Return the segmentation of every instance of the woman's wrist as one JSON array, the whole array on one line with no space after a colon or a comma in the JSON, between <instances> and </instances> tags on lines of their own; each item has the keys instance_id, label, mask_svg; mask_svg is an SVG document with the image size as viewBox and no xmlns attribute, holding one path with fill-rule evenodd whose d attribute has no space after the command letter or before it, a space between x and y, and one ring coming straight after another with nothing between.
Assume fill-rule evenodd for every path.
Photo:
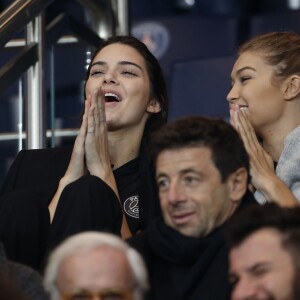
<instances>
[{"instance_id":1,"label":"woman's wrist","mask_svg":"<svg viewBox=\"0 0 300 300\"><path fill-rule=\"evenodd\" d=\"M280 205L283 206L293 206L298 205L298 201L289 188L281 179L276 176L274 178L270 179L266 185L266 187L262 192L265 196L268 202L275 202Z\"/></svg>"}]
</instances>

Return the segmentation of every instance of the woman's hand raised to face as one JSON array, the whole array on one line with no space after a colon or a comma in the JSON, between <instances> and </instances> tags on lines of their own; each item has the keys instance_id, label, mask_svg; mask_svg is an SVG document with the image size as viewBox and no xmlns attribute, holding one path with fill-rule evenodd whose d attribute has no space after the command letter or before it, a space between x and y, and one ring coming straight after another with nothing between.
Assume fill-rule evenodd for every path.
<instances>
[{"instance_id":1,"label":"woman's hand raised to face","mask_svg":"<svg viewBox=\"0 0 300 300\"><path fill-rule=\"evenodd\" d=\"M88 123L88 116L90 108L90 104L86 100L85 102L85 108L81 126L79 132L75 141L71 158L68 168L64 176L63 180L64 180L66 184L70 183L78 179L86 173L85 162L85 142L87 133Z\"/></svg>"},{"instance_id":2,"label":"woman's hand raised to face","mask_svg":"<svg viewBox=\"0 0 300 300\"><path fill-rule=\"evenodd\" d=\"M230 109L231 124L235 127L242 139L246 150L250 159L250 172L253 186L264 195L267 201L275 202L283 206L291 206L291 207L299 205L298 201L288 187L275 173L273 160L269 154L265 151L259 142L252 125L249 120L248 113L245 109L236 108Z\"/></svg>"},{"instance_id":3,"label":"woman's hand raised to face","mask_svg":"<svg viewBox=\"0 0 300 300\"><path fill-rule=\"evenodd\" d=\"M271 157L263 148L259 142L252 126L249 120L248 115L246 110L236 107L230 111L230 120L231 124L235 127L243 141L246 150L249 156L250 160L250 171L252 179L252 183L255 188L263 192L265 189L266 181L273 180L276 175L274 169L274 165L273 161Z\"/></svg>"},{"instance_id":4,"label":"woman's hand raised to face","mask_svg":"<svg viewBox=\"0 0 300 300\"><path fill-rule=\"evenodd\" d=\"M88 96L85 102L85 108L81 126L77 137L74 146L70 162L67 170L63 179L65 185L76 180L82 176L88 171L92 175L97 176L106 182L107 178L111 177L112 172L108 150L108 144L107 129L105 119L105 108L104 95L99 88L92 93L92 94Z\"/></svg>"},{"instance_id":5,"label":"woman's hand raised to face","mask_svg":"<svg viewBox=\"0 0 300 300\"><path fill-rule=\"evenodd\" d=\"M106 121L105 112L105 102L104 95L100 89L96 89L92 94L88 96L88 101L90 104L88 115L87 126L87 132L85 142L85 154L86 164L87 168L91 175L97 176L106 182L108 176L112 175L112 171L108 149L108 141Z\"/></svg>"},{"instance_id":6,"label":"woman's hand raised to face","mask_svg":"<svg viewBox=\"0 0 300 300\"><path fill-rule=\"evenodd\" d=\"M104 95L99 88L91 94L85 102L85 109L81 126L77 137L74 146L70 162L67 170L61 181L62 187L78 179L88 171L90 174L98 177L107 183L116 193L118 195L115 181L111 166L109 153L108 150L108 143L107 128L105 120L105 104Z\"/></svg>"},{"instance_id":7,"label":"woman's hand raised to face","mask_svg":"<svg viewBox=\"0 0 300 300\"><path fill-rule=\"evenodd\" d=\"M90 104L85 100L85 108L81 126L78 134L75 141L70 161L67 170L65 174L60 181L58 188L49 205L50 221L51 223L55 214L56 208L63 190L67 185L83 176L86 172L85 163L85 142L87 133L88 113L90 108Z\"/></svg>"},{"instance_id":8,"label":"woman's hand raised to face","mask_svg":"<svg viewBox=\"0 0 300 300\"><path fill-rule=\"evenodd\" d=\"M98 89L88 96L88 101L90 104L87 123L87 130L85 142L85 159L87 168L91 175L97 176L109 185L119 199L119 195L114 175L112 170L108 148L108 140L105 109L105 97L101 89ZM123 215L121 229L121 235L123 239L130 237L131 233L122 209Z\"/></svg>"}]
</instances>

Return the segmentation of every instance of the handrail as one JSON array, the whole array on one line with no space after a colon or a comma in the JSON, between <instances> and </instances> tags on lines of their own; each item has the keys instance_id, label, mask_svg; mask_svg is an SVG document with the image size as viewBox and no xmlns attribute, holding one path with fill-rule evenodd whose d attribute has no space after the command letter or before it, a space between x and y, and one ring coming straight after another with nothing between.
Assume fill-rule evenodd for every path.
<instances>
[{"instance_id":1,"label":"handrail","mask_svg":"<svg viewBox=\"0 0 300 300\"><path fill-rule=\"evenodd\" d=\"M14 58L4 66L4 70L0 70L4 76L8 76L3 82L2 87L11 82L12 78L17 76L12 74L12 69L17 70L19 76L29 67L27 75L26 120L27 127L26 144L26 148L41 148L45 146L46 130L44 126L45 121L44 115L45 91L43 70L45 54L45 24L41 13L53 2L62 0L17 0L0 14L0 48L4 47L13 37L13 34L18 34L22 29L26 28L27 40L25 48L18 54L18 58ZM128 34L128 0L77 0L85 9L86 15L86 19L94 30L94 33L86 30L85 26L82 26L74 20L69 20L70 24L76 36L83 37L86 42L97 45L101 39L116 34ZM28 62L25 64L20 62L21 58L23 54L28 56ZM52 41L57 40L53 30ZM33 51L25 51L26 47L29 49L38 49Z\"/></svg>"},{"instance_id":2,"label":"handrail","mask_svg":"<svg viewBox=\"0 0 300 300\"><path fill-rule=\"evenodd\" d=\"M89 26L102 38L106 38L111 35L120 35L129 34L128 6L128 0L76 0L85 8L87 20L89 22Z\"/></svg>"},{"instance_id":3,"label":"handrail","mask_svg":"<svg viewBox=\"0 0 300 300\"><path fill-rule=\"evenodd\" d=\"M114 34L129 34L128 8L128 0L104 0L104 2L100 0L77 0L85 9L90 26L102 39ZM56 0L17 0L1 13L0 18L0 48L4 46L12 37L12 34L20 31L21 30L42 11ZM108 28L107 24L109 24L111 28Z\"/></svg>"},{"instance_id":4,"label":"handrail","mask_svg":"<svg viewBox=\"0 0 300 300\"><path fill-rule=\"evenodd\" d=\"M0 16L0 47L2 47L12 38L12 34L17 33L21 30L31 21L42 11L55 0L16 0L16 1L5 10L4 10Z\"/></svg>"},{"instance_id":5,"label":"handrail","mask_svg":"<svg viewBox=\"0 0 300 300\"><path fill-rule=\"evenodd\" d=\"M99 47L103 41L103 39L93 31L84 24L80 22L74 18L70 16L68 16L63 13L59 15L55 18L48 25L46 29L46 47L48 48L61 38L62 33L64 28L74 35L73 36L87 44L95 48Z\"/></svg>"},{"instance_id":6,"label":"handrail","mask_svg":"<svg viewBox=\"0 0 300 300\"><path fill-rule=\"evenodd\" d=\"M45 28L44 13L41 13L32 20L26 27L26 36L27 44L37 44L38 60L27 70L26 83L27 86L25 100L25 117L26 129L28 133L26 140L26 148L31 149L44 148L46 145L45 130L46 132L46 84L44 68L46 64L45 37Z\"/></svg>"},{"instance_id":7,"label":"handrail","mask_svg":"<svg viewBox=\"0 0 300 300\"><path fill-rule=\"evenodd\" d=\"M27 45L23 47L21 51L16 55L0 69L0 91L2 91L19 78L19 74L21 74L24 72L32 65L38 60L37 53L37 45L32 44L34 45Z\"/></svg>"},{"instance_id":8,"label":"handrail","mask_svg":"<svg viewBox=\"0 0 300 300\"><path fill-rule=\"evenodd\" d=\"M79 128L67 128L65 129L55 129L55 136L58 137L64 137L75 138L77 135L79 131ZM15 132L6 132L1 134L0 135L0 142L6 141L9 140L17 140L20 138L19 133ZM52 136L52 130L47 130L46 132L46 136L47 138L51 138ZM21 133L21 138L22 140L26 138L26 134L23 130Z\"/></svg>"},{"instance_id":9,"label":"handrail","mask_svg":"<svg viewBox=\"0 0 300 300\"><path fill-rule=\"evenodd\" d=\"M74 35L72 37L68 37L68 40L74 42L80 40L90 46L97 48L103 41L100 37L86 26L75 19L64 14L62 14L52 20L50 24L46 27L46 49L50 48L54 44L64 42L67 38L65 37L60 41L63 30L67 30ZM30 43L28 46L25 40L15 40L12 47L20 49L14 57L3 66L0 68L0 92L4 90L19 78L20 74L24 73L27 69L36 63L39 59L37 48L37 43ZM7 42L6 47L10 44Z\"/></svg>"}]
</instances>

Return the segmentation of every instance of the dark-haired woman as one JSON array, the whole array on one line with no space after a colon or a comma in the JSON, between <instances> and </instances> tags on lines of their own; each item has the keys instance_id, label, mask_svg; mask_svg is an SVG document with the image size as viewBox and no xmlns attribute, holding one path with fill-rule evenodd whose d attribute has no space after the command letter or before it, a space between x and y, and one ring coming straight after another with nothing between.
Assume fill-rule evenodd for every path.
<instances>
[{"instance_id":1,"label":"dark-haired woman","mask_svg":"<svg viewBox=\"0 0 300 300\"><path fill-rule=\"evenodd\" d=\"M165 82L159 63L143 43L133 37L127 36L117 36L109 39L96 51L87 72L85 88L85 107L81 126L73 148L67 148L21 151L10 169L2 190L0 212L0 237L10 258L38 268L47 251L68 236L78 232L89 230L109 231L125 238L146 227L150 219L159 213L159 205L152 166L147 147L147 135L166 121L167 115L167 99Z\"/></svg>"}]
</instances>

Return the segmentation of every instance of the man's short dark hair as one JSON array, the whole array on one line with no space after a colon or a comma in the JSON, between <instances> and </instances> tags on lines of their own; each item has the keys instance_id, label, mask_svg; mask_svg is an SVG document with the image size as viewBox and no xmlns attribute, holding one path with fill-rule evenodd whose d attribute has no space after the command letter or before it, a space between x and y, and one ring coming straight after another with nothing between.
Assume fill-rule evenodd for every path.
<instances>
[{"instance_id":1,"label":"man's short dark hair","mask_svg":"<svg viewBox=\"0 0 300 300\"><path fill-rule=\"evenodd\" d=\"M300 263L299 259L300 255L300 207L286 208L288 207L281 207L274 203L269 203L263 206L257 205L246 208L231 219L227 225L226 231L226 235L229 248L231 249L236 247L243 243L248 237L257 231L265 228L274 229L281 235L282 239L281 238L282 247L289 252L298 271L300 271Z\"/></svg>"},{"instance_id":2,"label":"man's short dark hair","mask_svg":"<svg viewBox=\"0 0 300 300\"><path fill-rule=\"evenodd\" d=\"M244 147L243 143L235 129L229 124L222 119L196 116L186 116L178 119L165 125L157 131L153 133L151 141L151 149L155 161L160 153L165 150L173 150L191 147L206 147L210 149L212 153L212 159L216 167L219 171L223 182L233 173L238 169L244 167L249 174L249 160L248 155Z\"/></svg>"}]
</instances>

